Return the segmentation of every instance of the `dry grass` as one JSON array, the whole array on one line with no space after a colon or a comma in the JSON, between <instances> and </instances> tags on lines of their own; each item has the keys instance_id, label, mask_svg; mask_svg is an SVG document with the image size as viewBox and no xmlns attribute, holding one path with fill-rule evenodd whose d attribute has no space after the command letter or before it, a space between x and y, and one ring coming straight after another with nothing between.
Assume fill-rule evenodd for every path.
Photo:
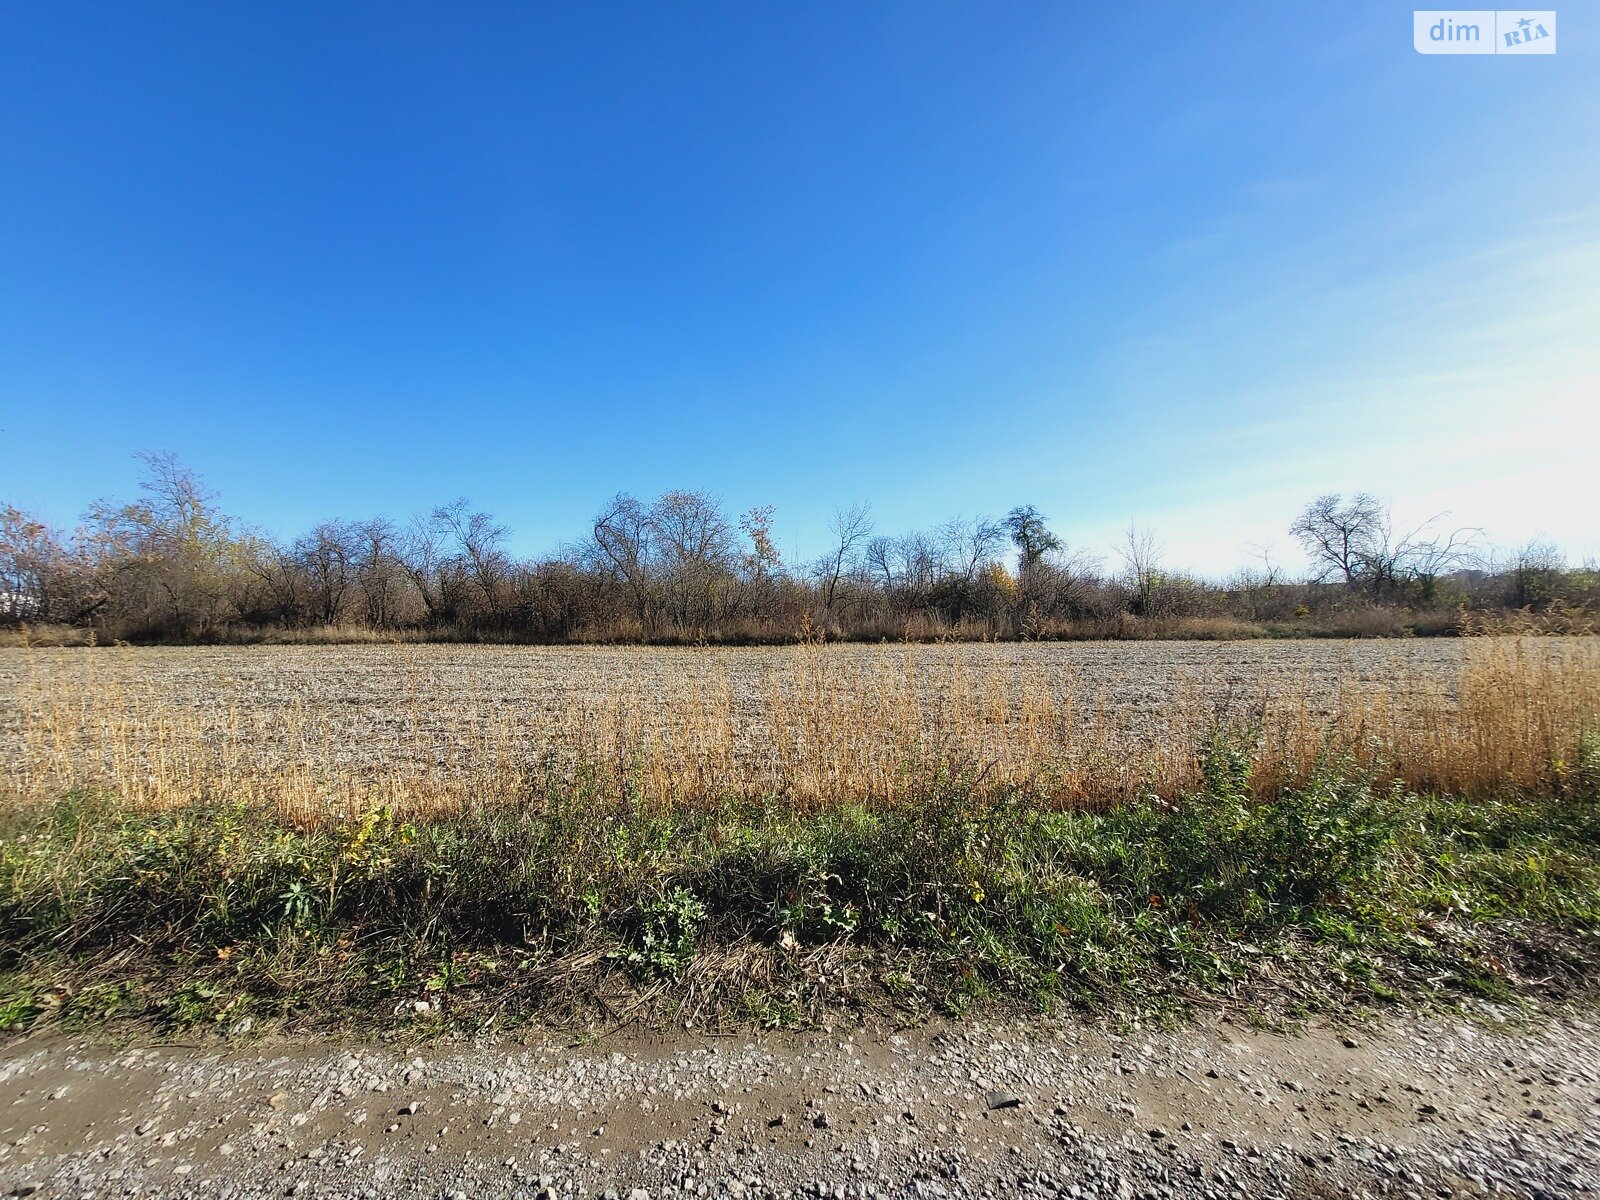
<instances>
[{"instance_id":1,"label":"dry grass","mask_svg":"<svg viewBox=\"0 0 1600 1200\"><path fill-rule=\"evenodd\" d=\"M1581 731L1600 727L1600 639L1481 638L1427 647L1384 642L1331 650L1307 642L1219 646L797 648L717 651L430 647L9 651L0 660L0 786L11 803L42 803L75 788L106 788L133 805L171 806L214 796L268 805L304 823L386 804L417 815L450 812L473 800L548 793L551 775L599 777L611 794L653 805L690 805L721 797L778 796L799 810L845 800L890 803L919 794L943 771L979 778L982 793L1019 788L1051 806L1106 805L1149 790L1168 795L1196 786L1201 743L1222 722L1258 729L1257 780L1263 789L1302 775L1331 740L1387 762L1411 785L1463 794L1548 786L1576 757Z\"/></svg>"},{"instance_id":2,"label":"dry grass","mask_svg":"<svg viewBox=\"0 0 1600 1200\"><path fill-rule=\"evenodd\" d=\"M24 624L16 627L0 627L0 649L47 647L89 647L98 643L94 631L82 627L57 624L33 625Z\"/></svg>"},{"instance_id":3,"label":"dry grass","mask_svg":"<svg viewBox=\"0 0 1600 1200\"><path fill-rule=\"evenodd\" d=\"M1461 620L1462 631L1469 636L1600 636L1600 612L1591 606L1568 604L1558 598L1541 611L1522 609L1503 612L1463 613Z\"/></svg>"}]
</instances>

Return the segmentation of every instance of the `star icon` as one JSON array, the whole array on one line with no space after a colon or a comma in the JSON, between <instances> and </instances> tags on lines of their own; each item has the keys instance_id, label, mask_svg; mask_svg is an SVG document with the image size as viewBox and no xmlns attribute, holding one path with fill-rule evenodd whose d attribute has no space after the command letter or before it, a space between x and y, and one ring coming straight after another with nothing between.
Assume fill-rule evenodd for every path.
<instances>
[{"instance_id":1,"label":"star icon","mask_svg":"<svg viewBox=\"0 0 1600 1200\"><path fill-rule=\"evenodd\" d=\"M1529 18L1525 17L1518 21L1518 26L1525 30L1534 22Z\"/></svg>"}]
</instances>

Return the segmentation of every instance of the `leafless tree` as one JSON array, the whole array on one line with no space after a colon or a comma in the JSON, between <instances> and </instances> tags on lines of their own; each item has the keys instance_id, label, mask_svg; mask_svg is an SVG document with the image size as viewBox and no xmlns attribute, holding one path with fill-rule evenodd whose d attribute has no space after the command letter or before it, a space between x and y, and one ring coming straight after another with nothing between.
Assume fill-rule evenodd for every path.
<instances>
[{"instance_id":1,"label":"leafless tree","mask_svg":"<svg viewBox=\"0 0 1600 1200\"><path fill-rule=\"evenodd\" d=\"M903 608L912 611L922 608L928 601L930 592L938 581L940 573L940 552L936 544L925 532L914 531L896 539L895 548Z\"/></svg>"},{"instance_id":2,"label":"leafless tree","mask_svg":"<svg viewBox=\"0 0 1600 1200\"><path fill-rule=\"evenodd\" d=\"M120 577L114 589L124 616L142 624L156 623L190 636L209 636L237 611L229 590L242 574L244 547L226 516L218 508L215 494L170 452L149 452L136 455L145 466L141 499L119 507L103 500L90 507L84 536L105 568Z\"/></svg>"},{"instance_id":3,"label":"leafless tree","mask_svg":"<svg viewBox=\"0 0 1600 1200\"><path fill-rule=\"evenodd\" d=\"M90 619L109 599L98 578L92 558L42 520L14 506L0 506L0 624L16 624L26 621L80 624Z\"/></svg>"},{"instance_id":4,"label":"leafless tree","mask_svg":"<svg viewBox=\"0 0 1600 1200\"><path fill-rule=\"evenodd\" d=\"M1345 501L1339 494L1326 494L1310 502L1289 528L1311 559L1314 579L1336 578L1376 596L1395 591L1403 584L1413 584L1426 595L1431 593L1439 576L1466 565L1472 559L1481 531L1469 528L1441 531L1437 525L1447 514L1437 514L1407 532L1396 532L1389 508L1370 494L1362 492Z\"/></svg>"},{"instance_id":5,"label":"leafless tree","mask_svg":"<svg viewBox=\"0 0 1600 1200\"><path fill-rule=\"evenodd\" d=\"M511 573L511 563L502 546L509 534L506 527L496 523L490 514L473 510L464 497L434 510L431 520L450 540L455 560L472 581L492 622L500 623L504 615L505 589Z\"/></svg>"},{"instance_id":6,"label":"leafless tree","mask_svg":"<svg viewBox=\"0 0 1600 1200\"><path fill-rule=\"evenodd\" d=\"M264 533L258 533L246 538L247 551L243 567L253 579L253 587L246 608L251 619L293 627L303 623L307 607L305 581L295 550Z\"/></svg>"},{"instance_id":7,"label":"leafless tree","mask_svg":"<svg viewBox=\"0 0 1600 1200\"><path fill-rule=\"evenodd\" d=\"M354 580L353 560L359 552L355 527L343 522L329 521L319 525L295 542L294 559L305 577L314 620L325 625L337 624L343 612L346 597Z\"/></svg>"},{"instance_id":8,"label":"leafless tree","mask_svg":"<svg viewBox=\"0 0 1600 1200\"><path fill-rule=\"evenodd\" d=\"M1035 561L1020 578L1019 600L1031 613L1070 618L1106 615L1097 594L1102 588L1103 562L1085 550L1074 550L1062 545Z\"/></svg>"},{"instance_id":9,"label":"leafless tree","mask_svg":"<svg viewBox=\"0 0 1600 1200\"><path fill-rule=\"evenodd\" d=\"M1274 558L1272 544L1249 543L1248 548L1252 553L1252 557L1261 563L1260 571L1256 577L1260 585L1267 588L1277 587L1283 581L1283 568Z\"/></svg>"},{"instance_id":10,"label":"leafless tree","mask_svg":"<svg viewBox=\"0 0 1600 1200\"><path fill-rule=\"evenodd\" d=\"M1567 566L1564 554L1553 543L1534 538L1512 551L1504 572L1506 577L1506 602L1511 607L1520 609L1541 606L1554 597Z\"/></svg>"},{"instance_id":11,"label":"leafless tree","mask_svg":"<svg viewBox=\"0 0 1600 1200\"><path fill-rule=\"evenodd\" d=\"M361 523L354 532L354 570L367 623L376 630L393 626L399 618L398 607L401 589L400 566L398 561L399 533L387 518L377 517Z\"/></svg>"},{"instance_id":12,"label":"leafless tree","mask_svg":"<svg viewBox=\"0 0 1600 1200\"><path fill-rule=\"evenodd\" d=\"M681 629L692 629L713 621L725 613L732 597L733 569L737 560L735 535L716 498L703 492L669 491L658 498L649 512L661 558L661 572L669 614Z\"/></svg>"},{"instance_id":13,"label":"leafless tree","mask_svg":"<svg viewBox=\"0 0 1600 1200\"><path fill-rule=\"evenodd\" d=\"M619 494L594 521L592 532L593 557L620 581L630 596L636 616L647 631L652 631L657 627L659 603L653 569L655 528L648 508L631 495Z\"/></svg>"},{"instance_id":14,"label":"leafless tree","mask_svg":"<svg viewBox=\"0 0 1600 1200\"><path fill-rule=\"evenodd\" d=\"M975 583L983 569L996 560L1006 539L1006 531L1001 523L986 517L979 516L971 519L957 518L949 522L941 528L942 556L951 572L969 587Z\"/></svg>"},{"instance_id":15,"label":"leafless tree","mask_svg":"<svg viewBox=\"0 0 1600 1200\"><path fill-rule=\"evenodd\" d=\"M896 584L895 568L896 550L896 539L886 536L871 536L865 544L863 559L870 576L884 590L892 589Z\"/></svg>"},{"instance_id":16,"label":"leafless tree","mask_svg":"<svg viewBox=\"0 0 1600 1200\"><path fill-rule=\"evenodd\" d=\"M1125 578L1132 594L1132 608L1135 615L1151 615L1155 610L1158 591L1162 577L1161 567L1164 548L1157 540L1153 530L1130 523L1122 542L1115 550L1123 561Z\"/></svg>"},{"instance_id":17,"label":"leafless tree","mask_svg":"<svg viewBox=\"0 0 1600 1200\"><path fill-rule=\"evenodd\" d=\"M833 541L828 554L818 561L814 569L821 591L821 609L831 614L834 610L839 585L862 545L871 537L874 528L869 505L856 504L846 508L836 508L828 525Z\"/></svg>"},{"instance_id":18,"label":"leafless tree","mask_svg":"<svg viewBox=\"0 0 1600 1200\"><path fill-rule=\"evenodd\" d=\"M1449 514L1439 514L1390 542L1385 538L1387 553L1383 561L1387 578L1394 582L1407 582L1415 585L1423 599L1432 599L1439 577L1465 568L1477 560L1483 531L1476 528L1437 529L1437 524Z\"/></svg>"},{"instance_id":19,"label":"leafless tree","mask_svg":"<svg viewBox=\"0 0 1600 1200\"><path fill-rule=\"evenodd\" d=\"M1290 526L1290 531L1301 544L1311 562L1313 577L1320 580L1337 576L1350 585L1356 584L1373 559L1385 537L1386 512L1382 504L1368 492L1356 493L1347 503L1340 494L1325 494L1311 501Z\"/></svg>"},{"instance_id":20,"label":"leafless tree","mask_svg":"<svg viewBox=\"0 0 1600 1200\"><path fill-rule=\"evenodd\" d=\"M470 584L464 565L454 552L448 532L432 516L414 518L398 541L396 560L415 588L430 622L448 624L457 620L462 614Z\"/></svg>"},{"instance_id":21,"label":"leafless tree","mask_svg":"<svg viewBox=\"0 0 1600 1200\"><path fill-rule=\"evenodd\" d=\"M54 573L54 563L60 556L59 540L45 523L10 505L0 508L0 622L11 624L38 618L48 607L46 593Z\"/></svg>"},{"instance_id":22,"label":"leafless tree","mask_svg":"<svg viewBox=\"0 0 1600 1200\"><path fill-rule=\"evenodd\" d=\"M1592 565L1569 568L1553 546L1531 542L1500 563L1480 561L1478 530L1448 527L1442 516L1397 530L1387 507L1368 494L1319 496L1297 516L1291 528L1313 562L1315 582L1288 578L1268 548L1255 547L1259 563L1217 587L1166 569L1154 534L1130 525L1114 577L1082 553L1070 553L1031 505L1012 510L1003 521L962 519L895 537L877 535L865 504L835 511L828 551L804 572L785 569L772 534L772 508L755 506L731 521L716 496L673 490L648 503L620 494L600 514L582 545L540 563L519 561L509 552L505 527L460 500L400 528L381 518L359 523L329 521L287 541L237 527L198 478L170 454L144 455L145 477L134 502L95 504L70 538L15 507L0 507L0 623L69 621L129 639L226 636L230 622L296 627L311 622L359 621L374 629L415 624L444 635L494 631L531 640L670 634L687 637L806 636L817 630L864 636L1054 636L1070 632L1067 623L1130 612L1149 615L1224 615L1321 620L1327 629L1351 627L1345 587L1376 602L1358 616L1374 629L1445 629L1455 607L1572 606L1583 628L1600 597L1600 574ZM1007 536L1016 548L1018 571L1002 562Z\"/></svg>"}]
</instances>

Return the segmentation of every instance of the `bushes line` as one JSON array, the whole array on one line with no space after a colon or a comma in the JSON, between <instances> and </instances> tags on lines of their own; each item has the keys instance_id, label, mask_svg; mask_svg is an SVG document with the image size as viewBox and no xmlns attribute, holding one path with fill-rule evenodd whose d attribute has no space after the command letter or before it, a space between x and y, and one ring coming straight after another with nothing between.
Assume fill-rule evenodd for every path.
<instances>
[{"instance_id":1,"label":"bushes line","mask_svg":"<svg viewBox=\"0 0 1600 1200\"><path fill-rule=\"evenodd\" d=\"M1108 561L1062 540L1033 505L1019 505L1002 518L966 517L892 536L878 532L866 506L836 510L814 560L785 562L778 550L773 509L758 506L735 518L709 493L674 489L648 502L623 493L609 501L575 540L540 558L513 555L509 530L462 498L400 523L386 518L328 520L288 541L248 528L226 513L197 476L169 454L146 454L142 496L130 503L97 502L70 535L13 506L0 504L0 625L13 641L227 642L416 639L534 642L766 643L818 640L880 640L1423 635L1461 632L1510 620L1550 632L1595 632L1600 608L1600 573L1592 562L1576 568L1547 543L1494 554L1474 530L1397 529L1386 507L1366 494L1318 497L1288 527L1310 562L1305 578L1293 578L1269 555L1223 580L1172 568L1155 533L1131 525Z\"/></svg>"}]
</instances>

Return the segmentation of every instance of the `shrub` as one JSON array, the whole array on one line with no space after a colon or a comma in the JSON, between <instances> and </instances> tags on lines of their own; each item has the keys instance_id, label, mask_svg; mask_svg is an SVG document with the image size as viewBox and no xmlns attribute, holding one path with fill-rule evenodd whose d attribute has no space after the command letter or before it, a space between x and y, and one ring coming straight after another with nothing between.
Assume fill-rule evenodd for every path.
<instances>
[{"instance_id":1,"label":"shrub","mask_svg":"<svg viewBox=\"0 0 1600 1200\"><path fill-rule=\"evenodd\" d=\"M621 931L623 945L615 954L636 973L648 978L677 978L691 962L695 953L697 932L708 915L706 907L689 889L677 885L662 895L646 901L624 921Z\"/></svg>"},{"instance_id":2,"label":"shrub","mask_svg":"<svg viewBox=\"0 0 1600 1200\"><path fill-rule=\"evenodd\" d=\"M1287 786L1265 800L1252 794L1253 734L1227 729L1210 739L1201 769L1205 787L1170 804L1155 802L1131 808L1111 819L1126 824L1121 838L1132 847L1125 881L1148 894L1150 904L1184 913L1192 920L1222 920L1269 928L1297 919L1305 909L1337 901L1343 894L1375 881L1400 831L1406 810L1419 802L1397 786L1379 787L1377 767L1361 767L1352 755L1330 753L1317 763L1305 784Z\"/></svg>"}]
</instances>

